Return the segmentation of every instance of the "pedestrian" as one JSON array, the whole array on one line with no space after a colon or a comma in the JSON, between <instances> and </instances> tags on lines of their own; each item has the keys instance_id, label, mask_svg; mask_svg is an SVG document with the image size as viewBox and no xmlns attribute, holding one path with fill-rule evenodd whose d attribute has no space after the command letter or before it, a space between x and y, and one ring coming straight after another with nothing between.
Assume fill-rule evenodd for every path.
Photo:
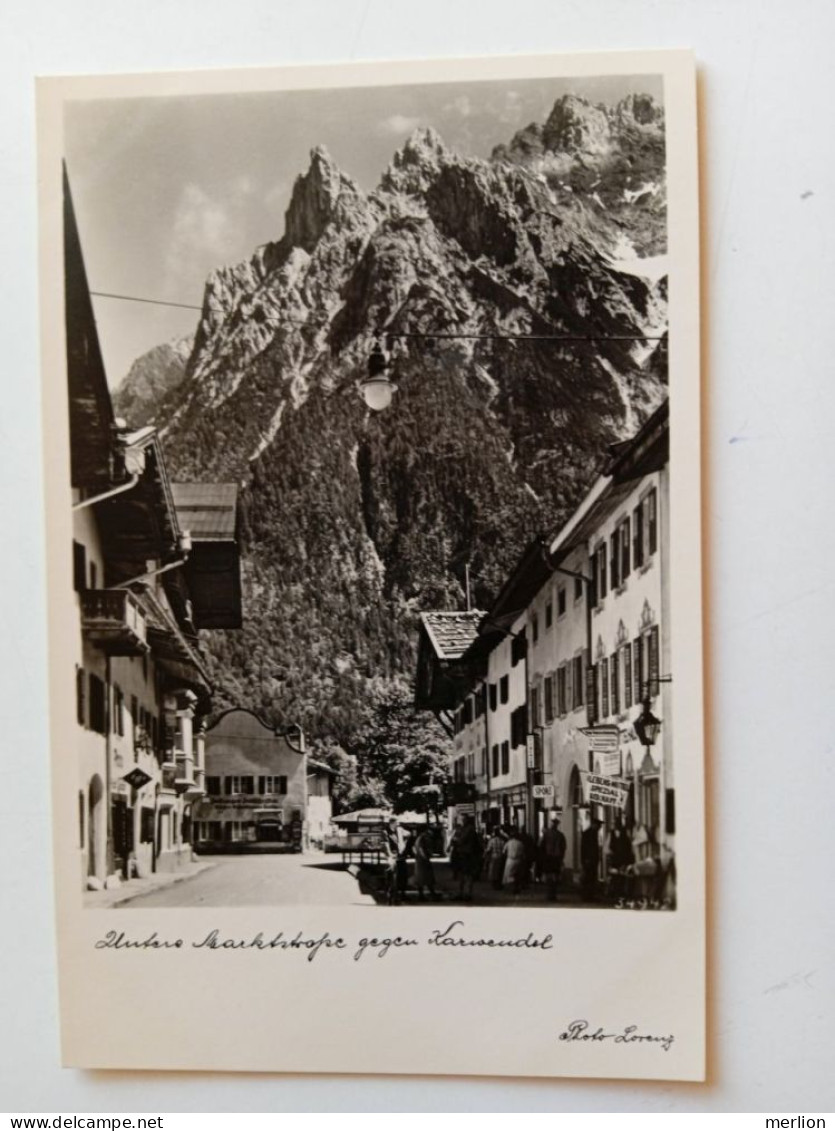
<instances>
[{"instance_id":1,"label":"pedestrian","mask_svg":"<svg viewBox=\"0 0 835 1131\"><path fill-rule=\"evenodd\" d=\"M540 867L546 886L546 897L549 901L556 902L567 844L566 839L559 826L559 820L555 817L543 832L540 842Z\"/></svg>"},{"instance_id":2,"label":"pedestrian","mask_svg":"<svg viewBox=\"0 0 835 1131\"><path fill-rule=\"evenodd\" d=\"M509 885L514 894L518 894L522 891L526 862L526 853L525 846L517 829L512 828L509 838L505 846L505 863L503 881L505 885Z\"/></svg>"},{"instance_id":3,"label":"pedestrian","mask_svg":"<svg viewBox=\"0 0 835 1131\"><path fill-rule=\"evenodd\" d=\"M618 815L609 839L608 852L608 866L611 879L611 896L616 899L626 898L629 875L628 870L634 861L634 854L631 840Z\"/></svg>"},{"instance_id":4,"label":"pedestrian","mask_svg":"<svg viewBox=\"0 0 835 1131\"><path fill-rule=\"evenodd\" d=\"M439 898L435 886L434 871L431 858L433 845L433 839L427 825L416 838L413 850L415 859L414 880L419 900L424 900L424 888L428 889L430 894L434 898Z\"/></svg>"},{"instance_id":5,"label":"pedestrian","mask_svg":"<svg viewBox=\"0 0 835 1131\"><path fill-rule=\"evenodd\" d=\"M591 816L588 827L581 834L580 852L581 862L581 890L584 901L593 902L597 900L598 884L598 874L600 859L599 829L602 823L596 818Z\"/></svg>"},{"instance_id":6,"label":"pedestrian","mask_svg":"<svg viewBox=\"0 0 835 1131\"><path fill-rule=\"evenodd\" d=\"M522 879L522 887L526 888L533 877L537 858L537 847L535 839L526 829L522 829L519 834L524 847L524 861Z\"/></svg>"},{"instance_id":7,"label":"pedestrian","mask_svg":"<svg viewBox=\"0 0 835 1131\"><path fill-rule=\"evenodd\" d=\"M504 857L505 841L498 826L494 826L487 843L485 851L485 861L487 872L487 877L494 891L501 891L505 861Z\"/></svg>"},{"instance_id":8,"label":"pedestrian","mask_svg":"<svg viewBox=\"0 0 835 1131\"><path fill-rule=\"evenodd\" d=\"M471 816L464 814L452 837L450 852L450 862L455 861L453 875L457 878L459 887L458 896L464 900L472 900L473 884L482 868L482 855L480 841Z\"/></svg>"}]
</instances>

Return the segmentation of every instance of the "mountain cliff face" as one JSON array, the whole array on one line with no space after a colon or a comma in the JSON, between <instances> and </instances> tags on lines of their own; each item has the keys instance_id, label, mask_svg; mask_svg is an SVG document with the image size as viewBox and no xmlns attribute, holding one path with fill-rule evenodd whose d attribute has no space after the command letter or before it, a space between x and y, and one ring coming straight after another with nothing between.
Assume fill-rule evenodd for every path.
<instances>
[{"instance_id":1,"label":"mountain cliff face","mask_svg":"<svg viewBox=\"0 0 835 1131\"><path fill-rule=\"evenodd\" d=\"M243 484L246 628L211 644L215 675L224 695L274 718L299 719L315 737L345 742L381 686L410 676L416 614L427 607L462 607L464 567L469 563L477 606L484 608L530 537L564 522L595 474L608 444L631 433L666 394L666 349L656 341L666 330L666 285L617 268L621 258L662 254L665 230L663 114L650 98L632 97L611 110L569 97L559 100L545 125L527 127L486 161L456 155L433 130L419 129L394 156L375 191L366 194L319 148L295 184L281 239L258 249L250 260L211 274L185 378L155 404L169 465L178 479L235 479ZM380 334L398 390L389 410L371 415L357 393L371 346Z\"/></svg>"},{"instance_id":2,"label":"mountain cliff face","mask_svg":"<svg viewBox=\"0 0 835 1131\"><path fill-rule=\"evenodd\" d=\"M155 347L136 360L123 380L113 394L113 402L116 413L128 420L132 427L138 428L154 421L161 401L179 387L186 374L188 361L194 345L192 334Z\"/></svg>"}]
</instances>

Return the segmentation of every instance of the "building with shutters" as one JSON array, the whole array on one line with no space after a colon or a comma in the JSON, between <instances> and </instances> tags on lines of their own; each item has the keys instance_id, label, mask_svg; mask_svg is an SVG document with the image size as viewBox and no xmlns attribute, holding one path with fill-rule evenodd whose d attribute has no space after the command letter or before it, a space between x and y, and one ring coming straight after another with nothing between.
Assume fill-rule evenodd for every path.
<instances>
[{"instance_id":1,"label":"building with shutters","mask_svg":"<svg viewBox=\"0 0 835 1131\"><path fill-rule=\"evenodd\" d=\"M249 710L236 707L225 712L205 731L205 794L194 807L194 844L200 852L300 851L309 844L321 842L330 825L333 770L307 756L303 732L297 727L275 730Z\"/></svg>"},{"instance_id":2,"label":"building with shutters","mask_svg":"<svg viewBox=\"0 0 835 1131\"><path fill-rule=\"evenodd\" d=\"M604 846L618 814L639 845L674 847L675 801L671 696L669 601L669 462L668 407L665 401L633 437L613 447L606 467L564 527L551 539L536 539L524 552L487 614L473 624L476 614L431 613L429 619L466 617L470 639L447 658L455 677L441 680L442 652L430 649L431 631L422 629L416 696L417 706L432 706L432 694L443 688L443 707L455 721L454 773L468 781L480 748L489 752L479 781L478 808L484 823L513 823L539 836L549 818L558 815L567 840L566 866L579 872L581 834L592 815L602 820ZM588 774L598 774L620 784L626 802L624 811L590 802ZM645 704L662 723L658 742L651 748L642 746L634 725ZM597 749L605 742L614 748L607 752ZM483 695L483 714L475 705Z\"/></svg>"},{"instance_id":3,"label":"building with shutters","mask_svg":"<svg viewBox=\"0 0 835 1131\"><path fill-rule=\"evenodd\" d=\"M201 514L192 486L180 489L169 481L159 437L152 426L133 431L115 416L102 358L69 188L65 177L65 310L72 503L72 572L68 568L67 597L76 631L74 752L78 767L77 823L81 886L94 888L153 871L175 870L191 859L191 806L202 793L202 748L194 728L211 707L211 689L197 640L198 629L237 627L241 617L236 488L210 484L211 498ZM194 539L185 522L195 523Z\"/></svg>"}]
</instances>

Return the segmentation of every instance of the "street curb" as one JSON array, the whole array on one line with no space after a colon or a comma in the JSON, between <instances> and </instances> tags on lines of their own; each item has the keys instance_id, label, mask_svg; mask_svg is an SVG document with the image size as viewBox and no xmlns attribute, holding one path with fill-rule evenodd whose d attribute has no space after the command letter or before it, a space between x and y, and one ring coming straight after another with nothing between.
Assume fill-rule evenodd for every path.
<instances>
[{"instance_id":1,"label":"street curb","mask_svg":"<svg viewBox=\"0 0 835 1131\"><path fill-rule=\"evenodd\" d=\"M215 863L205 863L193 871L186 873L171 873L171 880L164 883L157 884L145 891L138 891L130 893L101 906L91 906L85 909L94 910L104 910L124 906L141 897L165 890L200 874L217 866Z\"/></svg>"}]
</instances>

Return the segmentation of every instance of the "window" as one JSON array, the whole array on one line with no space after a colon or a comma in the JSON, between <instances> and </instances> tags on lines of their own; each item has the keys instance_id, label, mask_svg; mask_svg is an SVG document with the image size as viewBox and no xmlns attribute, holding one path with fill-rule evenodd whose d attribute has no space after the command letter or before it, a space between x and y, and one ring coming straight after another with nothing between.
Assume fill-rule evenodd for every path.
<instances>
[{"instance_id":1,"label":"window","mask_svg":"<svg viewBox=\"0 0 835 1131\"><path fill-rule=\"evenodd\" d=\"M86 726L86 708L85 697L86 674L83 668L76 667L76 695L77 721L79 725Z\"/></svg>"},{"instance_id":2,"label":"window","mask_svg":"<svg viewBox=\"0 0 835 1131\"><path fill-rule=\"evenodd\" d=\"M632 706L633 702L632 649L628 642L622 649L624 700L624 705L627 709Z\"/></svg>"},{"instance_id":3,"label":"window","mask_svg":"<svg viewBox=\"0 0 835 1131\"><path fill-rule=\"evenodd\" d=\"M74 589L79 592L85 590L86 586L86 550L83 544L73 541L73 581Z\"/></svg>"},{"instance_id":4,"label":"window","mask_svg":"<svg viewBox=\"0 0 835 1131\"><path fill-rule=\"evenodd\" d=\"M512 637L511 648L511 654L512 666L516 666L519 662L525 658L527 651L527 638L526 631L522 630L521 632Z\"/></svg>"},{"instance_id":5,"label":"window","mask_svg":"<svg viewBox=\"0 0 835 1131\"><path fill-rule=\"evenodd\" d=\"M538 617L536 613L534 613L531 620L532 636L533 642L536 643L538 639Z\"/></svg>"},{"instance_id":6,"label":"window","mask_svg":"<svg viewBox=\"0 0 835 1131\"><path fill-rule=\"evenodd\" d=\"M540 708L541 702L539 684L532 686L530 690L530 703L531 725L532 729L540 725L541 721L540 712Z\"/></svg>"},{"instance_id":7,"label":"window","mask_svg":"<svg viewBox=\"0 0 835 1131\"><path fill-rule=\"evenodd\" d=\"M485 708L485 687L483 686L474 694L474 699L475 717L478 718L484 714Z\"/></svg>"},{"instance_id":8,"label":"window","mask_svg":"<svg viewBox=\"0 0 835 1131\"><path fill-rule=\"evenodd\" d=\"M467 780L470 781L474 780L475 774L475 755L471 752L467 757Z\"/></svg>"},{"instance_id":9,"label":"window","mask_svg":"<svg viewBox=\"0 0 835 1131\"><path fill-rule=\"evenodd\" d=\"M543 688L544 688L544 702L545 724L551 723L555 716L554 687L554 677L551 675L545 677Z\"/></svg>"},{"instance_id":10,"label":"window","mask_svg":"<svg viewBox=\"0 0 835 1131\"><path fill-rule=\"evenodd\" d=\"M252 794L255 792L254 787L254 777L250 775L241 777L241 792L245 794Z\"/></svg>"},{"instance_id":11,"label":"window","mask_svg":"<svg viewBox=\"0 0 835 1131\"><path fill-rule=\"evenodd\" d=\"M488 758L488 752L486 747L481 750L481 774L486 777L489 773Z\"/></svg>"},{"instance_id":12,"label":"window","mask_svg":"<svg viewBox=\"0 0 835 1131\"><path fill-rule=\"evenodd\" d=\"M92 673L89 678L89 707L90 715L89 722L90 728L101 734L107 734L106 688L103 681Z\"/></svg>"},{"instance_id":13,"label":"window","mask_svg":"<svg viewBox=\"0 0 835 1131\"><path fill-rule=\"evenodd\" d=\"M562 716L567 713L567 691L566 668L564 664L559 667L557 674L557 707L559 715Z\"/></svg>"},{"instance_id":14,"label":"window","mask_svg":"<svg viewBox=\"0 0 835 1131\"><path fill-rule=\"evenodd\" d=\"M287 793L287 776L266 775L258 777L258 793L261 795L282 795Z\"/></svg>"},{"instance_id":15,"label":"window","mask_svg":"<svg viewBox=\"0 0 835 1131\"><path fill-rule=\"evenodd\" d=\"M583 706L584 692L583 659L582 654L575 657L572 662L573 666L572 693L572 709L578 709Z\"/></svg>"},{"instance_id":16,"label":"window","mask_svg":"<svg viewBox=\"0 0 835 1131\"><path fill-rule=\"evenodd\" d=\"M498 743L492 747L492 776L495 777L499 775L499 765L500 749Z\"/></svg>"},{"instance_id":17,"label":"window","mask_svg":"<svg viewBox=\"0 0 835 1131\"><path fill-rule=\"evenodd\" d=\"M611 711L614 716L620 713L620 693L618 652L611 654L610 663L611 701Z\"/></svg>"},{"instance_id":18,"label":"window","mask_svg":"<svg viewBox=\"0 0 835 1131\"><path fill-rule=\"evenodd\" d=\"M619 525L620 539L621 563L621 583L624 583L629 576L631 569L630 536L630 520L627 516Z\"/></svg>"},{"instance_id":19,"label":"window","mask_svg":"<svg viewBox=\"0 0 835 1131\"><path fill-rule=\"evenodd\" d=\"M474 718L474 705L472 697L468 697L464 705L464 717L463 719L464 725L468 725L472 723Z\"/></svg>"},{"instance_id":20,"label":"window","mask_svg":"<svg viewBox=\"0 0 835 1131\"><path fill-rule=\"evenodd\" d=\"M497 708L497 685L494 683L489 685L489 699L490 709L494 712Z\"/></svg>"},{"instance_id":21,"label":"window","mask_svg":"<svg viewBox=\"0 0 835 1131\"><path fill-rule=\"evenodd\" d=\"M224 780L224 792L227 796L241 793L241 777L236 775L231 776L226 776Z\"/></svg>"},{"instance_id":22,"label":"window","mask_svg":"<svg viewBox=\"0 0 835 1131\"><path fill-rule=\"evenodd\" d=\"M649 557L657 551L658 537L657 492L654 487L647 495L644 500L644 508L646 516L647 550Z\"/></svg>"},{"instance_id":23,"label":"window","mask_svg":"<svg viewBox=\"0 0 835 1131\"><path fill-rule=\"evenodd\" d=\"M504 775L509 773L510 768L509 747L509 743L506 741L501 744L501 773Z\"/></svg>"},{"instance_id":24,"label":"window","mask_svg":"<svg viewBox=\"0 0 835 1131\"><path fill-rule=\"evenodd\" d=\"M113 730L116 735L120 736L124 736L125 731L124 724L124 697L122 692L118 685L114 685L114 707Z\"/></svg>"},{"instance_id":25,"label":"window","mask_svg":"<svg viewBox=\"0 0 835 1131\"><path fill-rule=\"evenodd\" d=\"M633 512L632 535L633 533L632 554L634 567L636 570L642 567L644 563L643 514L643 504L641 501Z\"/></svg>"},{"instance_id":26,"label":"window","mask_svg":"<svg viewBox=\"0 0 835 1131\"><path fill-rule=\"evenodd\" d=\"M597 564L596 575L596 582L597 600L601 601L606 597L607 591L607 573L606 548L605 543L599 546L596 556Z\"/></svg>"},{"instance_id":27,"label":"window","mask_svg":"<svg viewBox=\"0 0 835 1131\"><path fill-rule=\"evenodd\" d=\"M552 603L550 600L545 607L545 625L546 629L552 628L553 618L553 608Z\"/></svg>"},{"instance_id":28,"label":"window","mask_svg":"<svg viewBox=\"0 0 835 1131\"><path fill-rule=\"evenodd\" d=\"M574 578L574 601L577 602L583 599L583 580L579 577Z\"/></svg>"},{"instance_id":29,"label":"window","mask_svg":"<svg viewBox=\"0 0 835 1131\"><path fill-rule=\"evenodd\" d=\"M91 561L89 564L90 582L89 586L92 591L98 588L97 581L97 568L95 562Z\"/></svg>"},{"instance_id":30,"label":"window","mask_svg":"<svg viewBox=\"0 0 835 1131\"><path fill-rule=\"evenodd\" d=\"M137 697L134 694L131 698L130 714L131 716L132 742L135 744L137 740L137 728L140 722L140 711Z\"/></svg>"},{"instance_id":31,"label":"window","mask_svg":"<svg viewBox=\"0 0 835 1131\"><path fill-rule=\"evenodd\" d=\"M221 778L217 776L208 775L205 780L206 784L206 791L209 796L219 796L221 792Z\"/></svg>"},{"instance_id":32,"label":"window","mask_svg":"<svg viewBox=\"0 0 835 1131\"><path fill-rule=\"evenodd\" d=\"M564 615L566 611L566 588L563 586L558 589L557 597L558 618Z\"/></svg>"},{"instance_id":33,"label":"window","mask_svg":"<svg viewBox=\"0 0 835 1131\"><path fill-rule=\"evenodd\" d=\"M603 719L609 715L609 684L608 661L604 658L599 662L600 676L600 694L601 716Z\"/></svg>"},{"instance_id":34,"label":"window","mask_svg":"<svg viewBox=\"0 0 835 1131\"><path fill-rule=\"evenodd\" d=\"M501 677L499 684L499 690L500 702L503 704L507 704L509 699L509 678L507 674Z\"/></svg>"},{"instance_id":35,"label":"window","mask_svg":"<svg viewBox=\"0 0 835 1131\"><path fill-rule=\"evenodd\" d=\"M597 606L599 598L598 593L597 564L597 555L596 552L589 557L588 566L588 573L590 580L588 599L591 608L593 609Z\"/></svg>"}]
</instances>

